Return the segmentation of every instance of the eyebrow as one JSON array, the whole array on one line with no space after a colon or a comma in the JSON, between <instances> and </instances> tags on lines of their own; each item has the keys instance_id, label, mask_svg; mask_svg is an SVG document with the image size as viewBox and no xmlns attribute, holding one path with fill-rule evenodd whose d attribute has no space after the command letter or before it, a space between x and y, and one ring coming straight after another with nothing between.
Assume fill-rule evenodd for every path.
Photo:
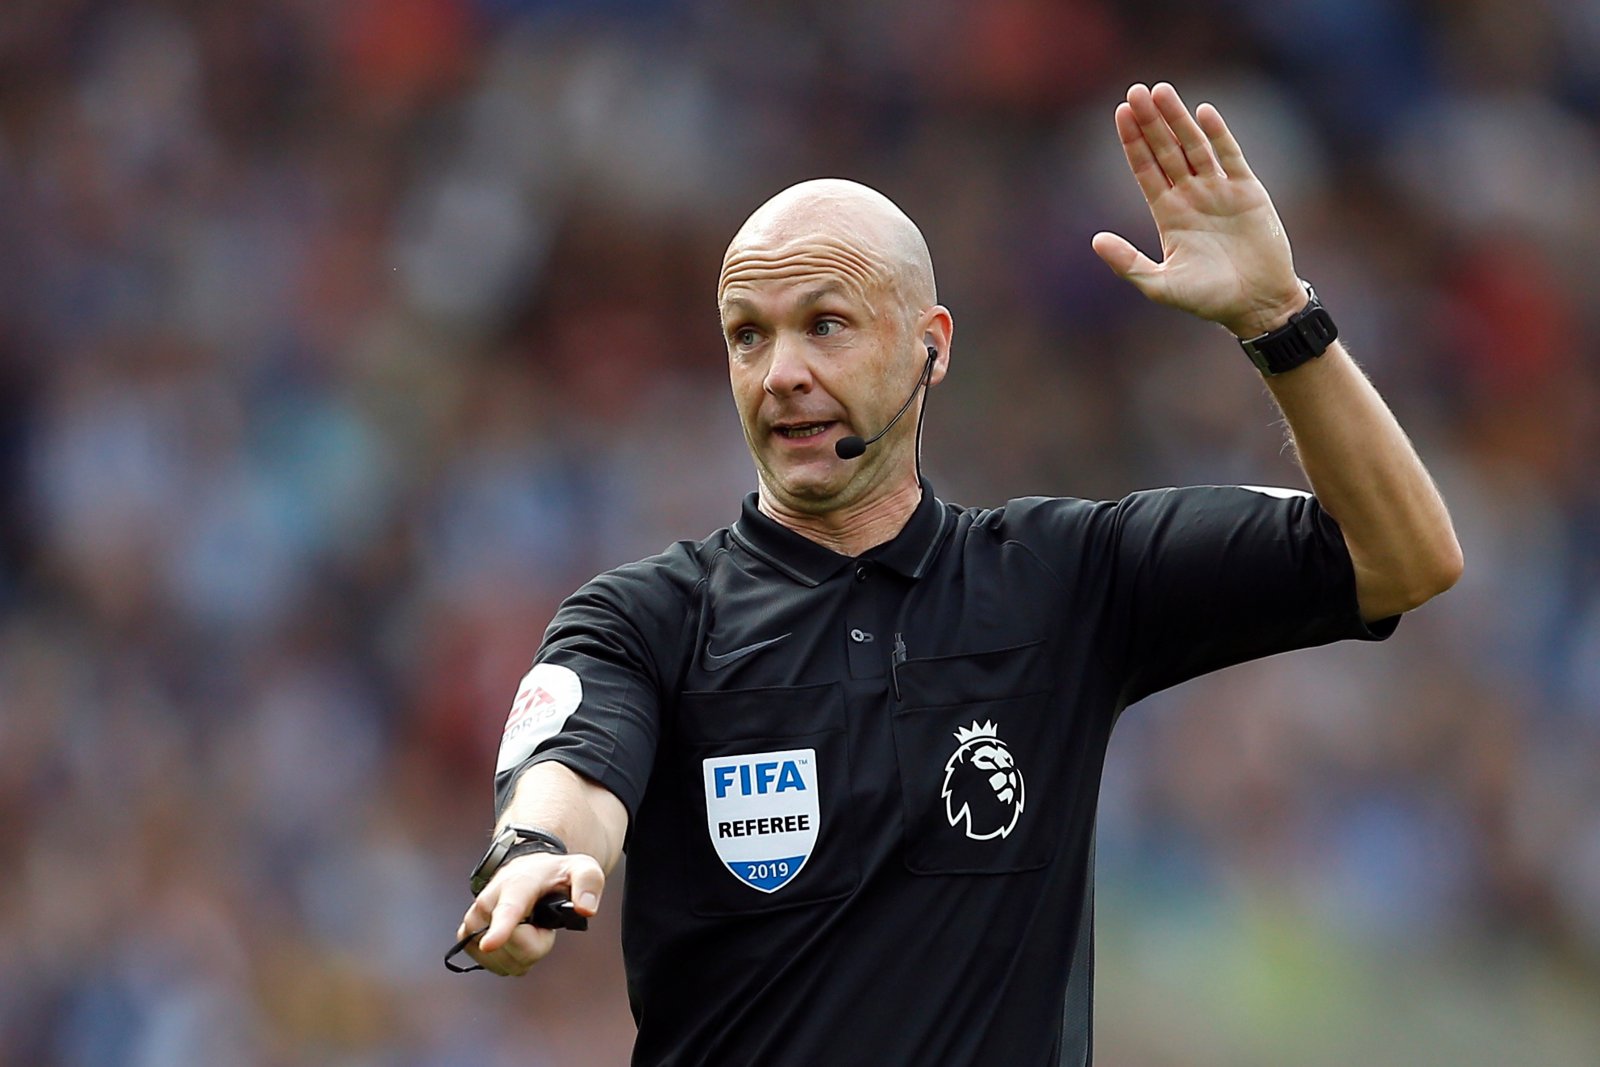
<instances>
[{"instance_id":1,"label":"eyebrow","mask_svg":"<svg viewBox=\"0 0 1600 1067\"><path fill-rule=\"evenodd\" d=\"M812 289L803 294L797 303L801 307L806 307L816 304L826 297L833 295L844 295L844 286L838 282L829 282Z\"/></svg>"}]
</instances>

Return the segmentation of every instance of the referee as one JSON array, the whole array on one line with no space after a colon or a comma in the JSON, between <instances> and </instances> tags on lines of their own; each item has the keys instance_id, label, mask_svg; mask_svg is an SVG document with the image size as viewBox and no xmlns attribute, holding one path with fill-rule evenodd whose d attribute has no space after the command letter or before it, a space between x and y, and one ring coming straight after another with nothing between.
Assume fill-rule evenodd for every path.
<instances>
[{"instance_id":1,"label":"referee","mask_svg":"<svg viewBox=\"0 0 1600 1067\"><path fill-rule=\"evenodd\" d=\"M519 690L504 734L496 775L497 833L457 936L489 927L467 950L493 973L521 975L551 950L556 932L523 922L543 896L569 895L579 916L597 912L608 873L627 846L622 942L637 1033L635 1065L1085 1065L1092 1059L1092 867L1097 791L1112 724L1124 707L1155 691L1233 663L1346 638L1383 639L1404 613L1454 584L1463 563L1445 506L1399 425L1337 341L1333 319L1297 275L1277 213L1215 108L1190 111L1166 83L1131 87L1114 123L1159 229L1164 260L1156 264L1119 235L1097 234L1094 251L1146 296L1223 325L1237 336L1283 410L1314 493L1239 487L1154 490L1113 502L1031 497L986 510L942 503L917 468L923 401L948 371L954 322L936 299L931 259L918 228L883 195L844 180L810 181L781 192L750 216L725 253L718 293L734 397L759 483L730 527L596 577L561 605Z\"/></svg>"}]
</instances>

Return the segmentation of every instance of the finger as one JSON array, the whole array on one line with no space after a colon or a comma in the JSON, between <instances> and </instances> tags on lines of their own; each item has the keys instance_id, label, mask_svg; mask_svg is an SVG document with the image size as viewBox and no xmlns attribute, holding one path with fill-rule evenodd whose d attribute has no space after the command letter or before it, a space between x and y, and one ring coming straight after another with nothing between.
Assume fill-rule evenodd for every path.
<instances>
[{"instance_id":1,"label":"finger","mask_svg":"<svg viewBox=\"0 0 1600 1067\"><path fill-rule=\"evenodd\" d=\"M1146 142L1130 105L1125 102L1116 108L1115 117L1118 134L1130 168L1147 201L1152 201L1170 188L1170 183Z\"/></svg>"},{"instance_id":2,"label":"finger","mask_svg":"<svg viewBox=\"0 0 1600 1067\"><path fill-rule=\"evenodd\" d=\"M526 973L554 947L555 932L537 928L527 924L518 924L505 943L492 951L484 950L481 940L468 946L467 953L487 970L502 976L516 976Z\"/></svg>"},{"instance_id":3,"label":"finger","mask_svg":"<svg viewBox=\"0 0 1600 1067\"><path fill-rule=\"evenodd\" d=\"M1158 283L1160 267L1123 237L1103 230L1094 236L1091 243L1094 250L1116 274L1133 284L1146 296L1152 296L1159 287Z\"/></svg>"},{"instance_id":4,"label":"finger","mask_svg":"<svg viewBox=\"0 0 1600 1067\"><path fill-rule=\"evenodd\" d=\"M465 947L466 954L486 969L503 975L509 962L502 951L488 951L483 948L482 941L487 928L479 927L477 936L468 941Z\"/></svg>"},{"instance_id":5,"label":"finger","mask_svg":"<svg viewBox=\"0 0 1600 1067\"><path fill-rule=\"evenodd\" d=\"M1190 113L1174 86L1163 81L1151 90L1152 100L1180 145L1189 168L1197 176L1219 176L1224 172L1214 155L1207 136Z\"/></svg>"},{"instance_id":6,"label":"finger","mask_svg":"<svg viewBox=\"0 0 1600 1067\"><path fill-rule=\"evenodd\" d=\"M506 943L493 953L495 963L501 969L497 972L512 976L525 973L548 954L554 945L555 932L537 928L527 924L519 924L513 930Z\"/></svg>"},{"instance_id":7,"label":"finger","mask_svg":"<svg viewBox=\"0 0 1600 1067\"><path fill-rule=\"evenodd\" d=\"M489 925L492 913L492 902L484 903L485 892L475 899L464 915L456 933L457 939L465 937L469 930L482 929Z\"/></svg>"},{"instance_id":8,"label":"finger","mask_svg":"<svg viewBox=\"0 0 1600 1067\"><path fill-rule=\"evenodd\" d=\"M1191 176L1192 172L1187 159L1177 138L1157 107L1148 88L1142 84L1136 84L1128 90L1127 99L1134 117L1145 140L1169 182L1174 184Z\"/></svg>"},{"instance_id":9,"label":"finger","mask_svg":"<svg viewBox=\"0 0 1600 1067\"><path fill-rule=\"evenodd\" d=\"M1209 103L1202 103L1196 110L1197 123L1206 135L1219 164L1227 175L1232 178L1250 177L1252 173L1238 143L1215 106Z\"/></svg>"},{"instance_id":10,"label":"finger","mask_svg":"<svg viewBox=\"0 0 1600 1067\"><path fill-rule=\"evenodd\" d=\"M507 894L497 901L492 910L488 931L477 942L485 952L493 953L507 943L518 926L531 910L533 901L520 894Z\"/></svg>"},{"instance_id":11,"label":"finger","mask_svg":"<svg viewBox=\"0 0 1600 1067\"><path fill-rule=\"evenodd\" d=\"M555 931L540 928L527 924L520 924L513 931L512 935L501 951L523 970L530 968L550 952L554 945L556 937Z\"/></svg>"},{"instance_id":12,"label":"finger","mask_svg":"<svg viewBox=\"0 0 1600 1067\"><path fill-rule=\"evenodd\" d=\"M507 965L503 953L498 952L494 953L485 952L481 946L481 935L483 931L480 930L479 935L466 943L464 951L470 958L485 969L497 974L505 974Z\"/></svg>"}]
</instances>

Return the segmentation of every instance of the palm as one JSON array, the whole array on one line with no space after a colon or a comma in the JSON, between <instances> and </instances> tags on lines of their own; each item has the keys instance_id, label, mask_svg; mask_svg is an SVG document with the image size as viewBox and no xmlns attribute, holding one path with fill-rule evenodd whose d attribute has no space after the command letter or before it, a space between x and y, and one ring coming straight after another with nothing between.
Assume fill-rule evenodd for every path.
<instances>
[{"instance_id":1,"label":"palm","mask_svg":"<svg viewBox=\"0 0 1600 1067\"><path fill-rule=\"evenodd\" d=\"M1116 113L1117 128L1131 169L1144 194L1161 236L1162 262L1153 262L1119 234L1101 233L1094 238L1095 251L1116 271L1153 299L1226 326L1246 337L1283 318L1283 309L1303 300L1286 236L1266 190L1250 170L1217 110L1202 104L1196 121L1170 85L1161 84L1153 91L1136 84Z\"/></svg>"}]
</instances>

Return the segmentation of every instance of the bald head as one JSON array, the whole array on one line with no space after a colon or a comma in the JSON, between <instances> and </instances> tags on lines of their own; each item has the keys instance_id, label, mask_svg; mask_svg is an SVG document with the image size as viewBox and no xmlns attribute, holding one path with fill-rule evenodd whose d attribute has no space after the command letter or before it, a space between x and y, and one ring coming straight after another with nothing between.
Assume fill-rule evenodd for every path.
<instances>
[{"instance_id":1,"label":"bald head","mask_svg":"<svg viewBox=\"0 0 1600 1067\"><path fill-rule=\"evenodd\" d=\"M807 181L788 187L757 208L735 235L725 254L718 295L753 271L761 274L778 267L796 249L820 243L833 249L848 283L859 286L864 296L887 295L898 300L906 312L914 314L934 304L937 298L931 257L921 231L900 208L880 192L851 180L828 178Z\"/></svg>"}]
</instances>

